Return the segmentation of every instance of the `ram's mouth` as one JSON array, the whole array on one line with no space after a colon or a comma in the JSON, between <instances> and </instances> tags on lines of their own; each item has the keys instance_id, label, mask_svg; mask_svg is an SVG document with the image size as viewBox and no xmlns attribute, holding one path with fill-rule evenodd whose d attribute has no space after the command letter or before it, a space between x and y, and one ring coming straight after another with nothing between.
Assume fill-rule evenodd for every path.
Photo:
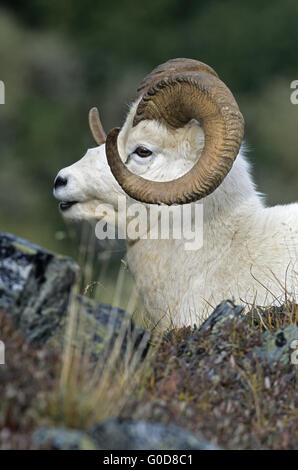
<instances>
[{"instance_id":1,"label":"ram's mouth","mask_svg":"<svg viewBox=\"0 0 298 470\"><path fill-rule=\"evenodd\" d=\"M61 211L65 211L67 210L74 205L78 203L78 201L62 201L59 203L59 207Z\"/></svg>"}]
</instances>

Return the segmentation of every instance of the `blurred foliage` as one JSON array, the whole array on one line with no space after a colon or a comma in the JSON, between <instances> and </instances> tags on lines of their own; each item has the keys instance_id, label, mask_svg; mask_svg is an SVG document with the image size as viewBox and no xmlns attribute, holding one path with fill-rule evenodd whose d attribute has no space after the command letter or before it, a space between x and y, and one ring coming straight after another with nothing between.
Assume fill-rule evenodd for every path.
<instances>
[{"instance_id":1,"label":"blurred foliage","mask_svg":"<svg viewBox=\"0 0 298 470\"><path fill-rule=\"evenodd\" d=\"M1 190L0 227L54 250L74 255L78 245L64 235L66 228L51 194L53 180L58 170L78 160L93 143L87 124L87 114L90 106L99 105L106 130L121 123L137 86L143 76L159 63L174 57L190 57L199 59L213 66L234 93L246 120L246 138L259 190L268 194L268 203L295 201L297 192L297 147L298 107L290 103L290 83L298 78L296 45L297 33L298 3L291 0L252 1L248 2L211 0L154 0L145 3L132 0L113 2L91 0L66 2L55 0L2 0L0 14L0 79L6 83L6 104L0 107L0 153L1 163L0 184Z\"/></svg>"},{"instance_id":2,"label":"blurred foliage","mask_svg":"<svg viewBox=\"0 0 298 470\"><path fill-rule=\"evenodd\" d=\"M48 406L50 394L56 385L60 370L60 364L58 356L44 347L35 347L25 341L23 334L16 326L9 315L0 310L0 323L1 337L6 347L5 355L6 363L0 368L0 392L1 396L0 411L0 450L7 449L30 449L34 447L30 434L41 418Z\"/></svg>"}]
</instances>

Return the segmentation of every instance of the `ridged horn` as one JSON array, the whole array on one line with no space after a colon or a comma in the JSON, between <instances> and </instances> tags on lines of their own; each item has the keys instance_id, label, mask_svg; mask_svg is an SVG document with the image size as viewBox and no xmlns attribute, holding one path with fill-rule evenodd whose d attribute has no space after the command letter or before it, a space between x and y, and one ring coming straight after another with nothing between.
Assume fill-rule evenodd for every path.
<instances>
[{"instance_id":1,"label":"ridged horn","mask_svg":"<svg viewBox=\"0 0 298 470\"><path fill-rule=\"evenodd\" d=\"M137 108L133 123L134 127L143 120L156 120L172 129L182 127L192 119L198 120L203 128L205 136L205 144L200 158L189 172L179 178L166 182L156 182L145 179L129 171L119 156L117 145L118 130L113 130L108 134L106 144L106 152L109 165L114 176L125 192L133 198L146 203L159 204L183 204L193 202L205 197L217 188L230 170L239 150L243 138L244 126L244 121L237 104L231 92L219 78L212 68L200 62L184 59L176 59L176 67L174 66L175 60L158 67L147 77L139 89L145 92Z\"/></svg>"}]
</instances>

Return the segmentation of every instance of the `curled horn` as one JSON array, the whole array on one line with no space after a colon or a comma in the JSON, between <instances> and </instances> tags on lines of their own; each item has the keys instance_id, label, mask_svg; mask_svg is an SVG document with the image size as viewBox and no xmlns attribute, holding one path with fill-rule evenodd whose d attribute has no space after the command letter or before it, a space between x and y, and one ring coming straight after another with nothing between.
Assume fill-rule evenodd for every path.
<instances>
[{"instance_id":1,"label":"curled horn","mask_svg":"<svg viewBox=\"0 0 298 470\"><path fill-rule=\"evenodd\" d=\"M135 127L140 121L154 119L172 129L182 127L192 119L198 120L203 128L205 136L205 144L200 158L189 172L179 178L166 182L156 182L145 179L129 171L127 167L120 158L117 145L118 129L114 129L108 134L106 144L106 152L109 165L114 176L125 192L133 198L146 203L165 204L183 204L196 201L206 196L212 192L219 186L230 170L237 155L243 138L244 126L244 121L237 104L231 92L219 78L214 70L207 65L197 61L186 59L175 59L156 68L142 83L139 89L139 93L142 97L135 114L133 123Z\"/></svg>"}]
</instances>

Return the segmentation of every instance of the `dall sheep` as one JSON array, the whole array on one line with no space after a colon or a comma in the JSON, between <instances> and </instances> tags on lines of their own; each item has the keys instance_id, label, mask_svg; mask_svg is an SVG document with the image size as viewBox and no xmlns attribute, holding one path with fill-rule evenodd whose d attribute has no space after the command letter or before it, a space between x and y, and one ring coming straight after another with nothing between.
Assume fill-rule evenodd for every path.
<instances>
[{"instance_id":1,"label":"dall sheep","mask_svg":"<svg viewBox=\"0 0 298 470\"><path fill-rule=\"evenodd\" d=\"M104 217L98 206L104 204L114 207L116 212L119 197L125 198L128 208L138 200L147 211L152 205L163 210L169 206L194 208L197 204L203 206L203 245L195 250L185 250L185 239L149 239L127 239L127 256L128 264L147 309L166 323L170 321L176 326L194 323L200 324L218 303L227 298L233 298L236 302L261 305L277 304L287 298L295 299L297 286L298 203L266 208L261 195L257 192L242 146L244 122L233 95L211 67L199 61L188 59L173 59L157 67L142 82L122 128L111 130L106 139L96 108L91 109L89 123L98 147L89 150L82 159L59 172L55 181L54 195L60 201L60 210L66 218L80 220L95 220ZM108 210L104 215L110 223ZM123 221L119 213L119 226Z\"/></svg>"}]
</instances>

